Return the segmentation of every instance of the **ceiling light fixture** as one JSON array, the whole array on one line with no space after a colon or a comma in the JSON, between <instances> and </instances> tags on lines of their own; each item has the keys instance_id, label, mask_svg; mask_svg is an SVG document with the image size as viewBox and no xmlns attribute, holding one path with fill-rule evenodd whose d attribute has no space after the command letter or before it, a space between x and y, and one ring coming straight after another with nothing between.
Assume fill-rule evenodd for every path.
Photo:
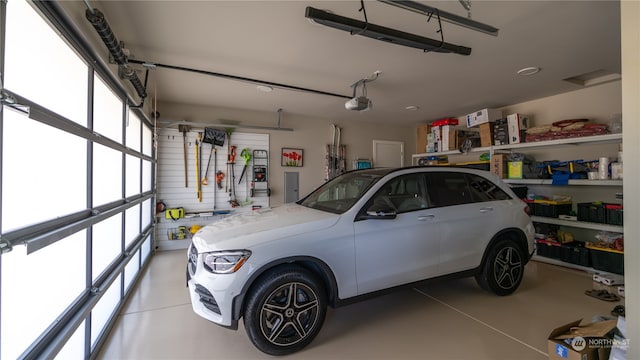
<instances>
[{"instance_id":1,"label":"ceiling light fixture","mask_svg":"<svg viewBox=\"0 0 640 360\"><path fill-rule=\"evenodd\" d=\"M527 67L517 71L517 74L523 76L530 76L536 74L541 71L541 68L537 67Z\"/></svg>"},{"instance_id":2,"label":"ceiling light fixture","mask_svg":"<svg viewBox=\"0 0 640 360\"><path fill-rule=\"evenodd\" d=\"M264 85L259 85L255 88L259 91L264 92L271 92L273 91L273 87L272 86Z\"/></svg>"},{"instance_id":3,"label":"ceiling light fixture","mask_svg":"<svg viewBox=\"0 0 640 360\"><path fill-rule=\"evenodd\" d=\"M338 15L311 7L307 7L305 11L305 17L319 24L349 32L354 35L359 35L399 45L420 49L429 52L452 53L463 55L469 55L471 52L471 48L466 47L445 42L442 40L436 40L370 23Z\"/></svg>"},{"instance_id":4,"label":"ceiling light fixture","mask_svg":"<svg viewBox=\"0 0 640 360\"><path fill-rule=\"evenodd\" d=\"M430 17L436 13L442 20L453 24L494 36L498 36L499 29L483 23L451 13L414 1L390 0L378 0L378 1L414 12L422 14ZM470 2L467 7L464 2L461 2L466 9L470 12Z\"/></svg>"}]
</instances>

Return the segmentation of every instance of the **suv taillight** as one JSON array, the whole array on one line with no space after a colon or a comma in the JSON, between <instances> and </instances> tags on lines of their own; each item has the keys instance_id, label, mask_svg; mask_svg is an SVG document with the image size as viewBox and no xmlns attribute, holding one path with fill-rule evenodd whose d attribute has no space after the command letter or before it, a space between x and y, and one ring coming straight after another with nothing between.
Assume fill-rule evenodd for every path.
<instances>
[{"instance_id":1,"label":"suv taillight","mask_svg":"<svg viewBox=\"0 0 640 360\"><path fill-rule=\"evenodd\" d=\"M529 216L533 215L531 213L531 209L529 205L525 202L524 212Z\"/></svg>"}]
</instances>

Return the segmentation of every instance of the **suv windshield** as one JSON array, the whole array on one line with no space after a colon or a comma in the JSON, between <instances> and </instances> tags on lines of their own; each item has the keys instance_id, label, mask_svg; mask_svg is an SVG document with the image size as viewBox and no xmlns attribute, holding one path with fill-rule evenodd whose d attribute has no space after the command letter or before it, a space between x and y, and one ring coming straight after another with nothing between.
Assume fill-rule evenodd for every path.
<instances>
[{"instance_id":1,"label":"suv windshield","mask_svg":"<svg viewBox=\"0 0 640 360\"><path fill-rule=\"evenodd\" d=\"M339 214L343 213L353 206L369 188L383 176L386 172L367 170L369 171L357 171L351 172L341 175L322 185L305 198L298 203L307 207Z\"/></svg>"}]
</instances>

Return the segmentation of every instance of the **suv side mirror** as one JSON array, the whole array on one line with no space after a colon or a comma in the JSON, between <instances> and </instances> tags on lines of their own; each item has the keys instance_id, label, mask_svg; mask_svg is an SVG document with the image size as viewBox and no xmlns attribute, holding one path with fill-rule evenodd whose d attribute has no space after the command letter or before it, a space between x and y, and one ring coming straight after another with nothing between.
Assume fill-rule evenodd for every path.
<instances>
[{"instance_id":1,"label":"suv side mirror","mask_svg":"<svg viewBox=\"0 0 640 360\"><path fill-rule=\"evenodd\" d=\"M395 219L397 215L397 210L392 207L388 205L380 204L374 204L367 209L365 218L370 219Z\"/></svg>"}]
</instances>

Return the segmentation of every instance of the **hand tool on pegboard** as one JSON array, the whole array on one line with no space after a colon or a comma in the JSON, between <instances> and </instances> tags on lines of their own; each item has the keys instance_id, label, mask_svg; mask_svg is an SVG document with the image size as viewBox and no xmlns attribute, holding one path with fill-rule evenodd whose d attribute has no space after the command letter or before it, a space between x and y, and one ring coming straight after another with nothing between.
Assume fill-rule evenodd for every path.
<instances>
[{"instance_id":1,"label":"hand tool on pegboard","mask_svg":"<svg viewBox=\"0 0 640 360\"><path fill-rule=\"evenodd\" d=\"M223 172L220 170L219 169L216 173L216 182L218 189L222 189L222 181L224 180L225 176L224 172Z\"/></svg>"},{"instance_id":2,"label":"hand tool on pegboard","mask_svg":"<svg viewBox=\"0 0 640 360\"><path fill-rule=\"evenodd\" d=\"M216 159L217 151L215 146L224 146L225 137L226 133L224 131L212 128L204 128L204 136L201 142L211 144L211 150L207 164L207 166L202 179L202 185L208 185L208 171L210 164L212 155L214 159L214 171L216 171Z\"/></svg>"},{"instance_id":3,"label":"hand tool on pegboard","mask_svg":"<svg viewBox=\"0 0 640 360\"><path fill-rule=\"evenodd\" d=\"M231 151L231 136L234 130L233 128L225 128L225 132L227 137L227 175L228 175L225 180L225 192L229 192L229 181L230 175L228 163L229 163L229 158Z\"/></svg>"},{"instance_id":4,"label":"hand tool on pegboard","mask_svg":"<svg viewBox=\"0 0 640 360\"><path fill-rule=\"evenodd\" d=\"M244 166L239 179L238 184L240 184L245 174L247 168L251 160L251 153L249 149L250 148L245 148L242 150L240 155L244 162Z\"/></svg>"},{"instance_id":5,"label":"hand tool on pegboard","mask_svg":"<svg viewBox=\"0 0 640 360\"><path fill-rule=\"evenodd\" d=\"M229 202L232 207L238 207L239 203L236 198L235 185L235 174L234 170L236 153L236 146L230 146L230 151L228 157L228 165L229 169L228 171L231 175L229 190L229 194L230 198Z\"/></svg>"},{"instance_id":6,"label":"hand tool on pegboard","mask_svg":"<svg viewBox=\"0 0 640 360\"><path fill-rule=\"evenodd\" d=\"M201 182L202 185L208 185L208 173L211 160L211 159L213 156L215 160L216 149L212 144L211 150L205 171L203 174ZM214 167L215 169L215 164Z\"/></svg>"},{"instance_id":7,"label":"hand tool on pegboard","mask_svg":"<svg viewBox=\"0 0 640 360\"><path fill-rule=\"evenodd\" d=\"M183 145L184 165L184 169L185 187L188 187L188 181L187 160L187 132L189 132L191 128L190 126L186 125L178 125L178 130L183 133Z\"/></svg>"},{"instance_id":8,"label":"hand tool on pegboard","mask_svg":"<svg viewBox=\"0 0 640 360\"><path fill-rule=\"evenodd\" d=\"M201 145L202 133L198 133L198 137L196 141L195 151L196 155L196 173L197 193L197 197L199 202L202 202L202 192L200 176L200 151Z\"/></svg>"}]
</instances>

